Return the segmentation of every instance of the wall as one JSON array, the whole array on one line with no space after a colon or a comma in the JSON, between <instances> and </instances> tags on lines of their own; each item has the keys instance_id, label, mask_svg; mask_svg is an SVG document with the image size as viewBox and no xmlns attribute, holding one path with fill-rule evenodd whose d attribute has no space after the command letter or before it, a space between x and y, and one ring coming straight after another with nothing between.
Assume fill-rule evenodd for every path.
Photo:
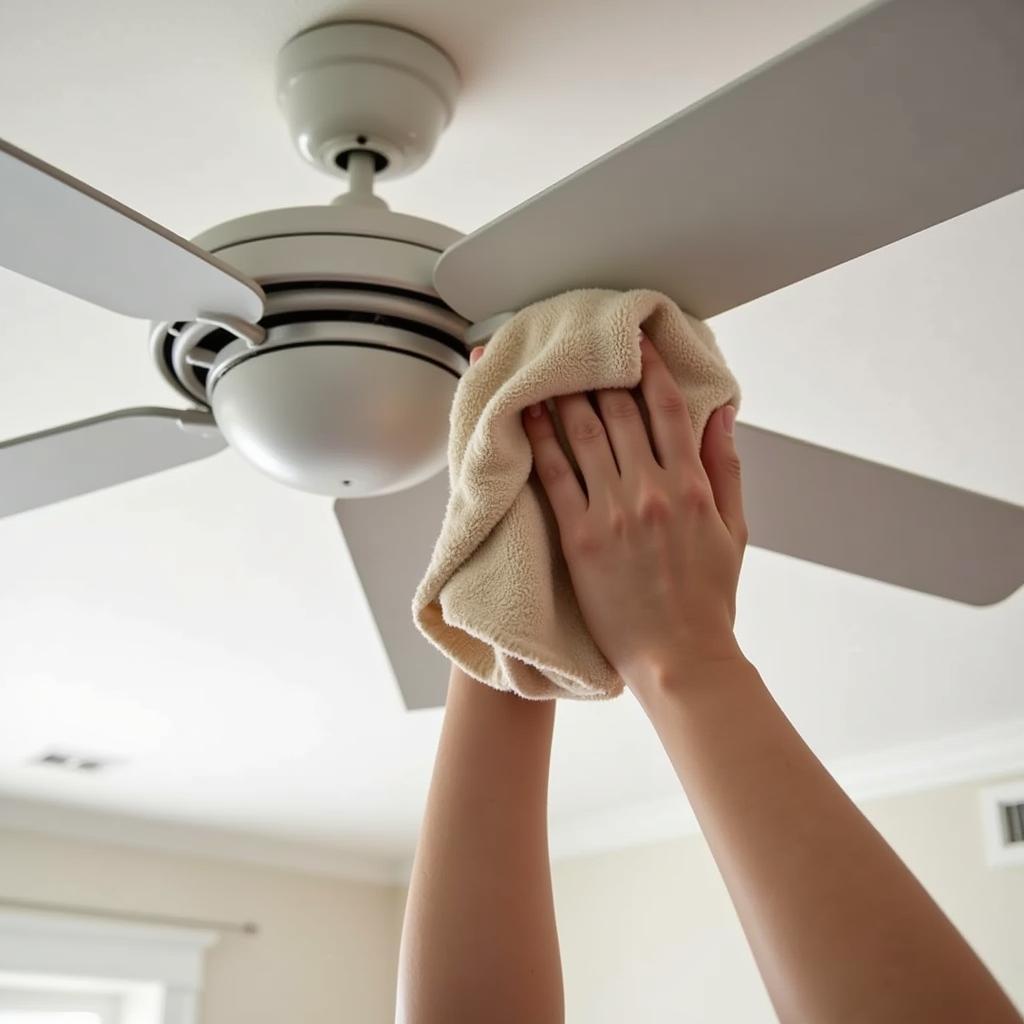
<instances>
[{"instance_id":1,"label":"wall","mask_svg":"<svg viewBox=\"0 0 1024 1024\"><path fill-rule=\"evenodd\" d=\"M626 1019L658 1024L680 1021L765 1023L776 1021L707 846L698 835L664 843L557 863L554 869L555 898L564 967L568 1024L618 1024ZM970 941L1018 1005L1024 1008L1024 942L1019 934L1024 915L1024 866L994 869L985 865L976 785L961 785L863 803L863 809Z\"/></svg>"},{"instance_id":2,"label":"wall","mask_svg":"<svg viewBox=\"0 0 1024 1024\"><path fill-rule=\"evenodd\" d=\"M51 838L20 831L0 830L0 896L89 905L109 909L258 922L262 931L255 937L225 935L208 955L202 1024L277 1024L288 1019L310 1024L375 1024L393 1021L396 959L404 889L98 843ZM554 864L555 895L565 977L568 1024L619 1024L623 1021L767 1024L775 1019L725 891L702 838L692 837ZM1019 1005L1024 1006L1024 944L1018 936L1024 916L1024 867L989 869L984 862L976 785L962 785L864 803L863 808L957 924Z\"/></svg>"},{"instance_id":3,"label":"wall","mask_svg":"<svg viewBox=\"0 0 1024 1024\"><path fill-rule=\"evenodd\" d=\"M0 830L0 896L89 906L106 909L258 923L261 931L255 936L225 934L207 955L202 1024L279 1024L283 1021L300 1021L304 1024L375 1024L393 1021L398 930L397 911L402 891L391 887L116 846L46 837L25 832Z\"/></svg>"}]
</instances>

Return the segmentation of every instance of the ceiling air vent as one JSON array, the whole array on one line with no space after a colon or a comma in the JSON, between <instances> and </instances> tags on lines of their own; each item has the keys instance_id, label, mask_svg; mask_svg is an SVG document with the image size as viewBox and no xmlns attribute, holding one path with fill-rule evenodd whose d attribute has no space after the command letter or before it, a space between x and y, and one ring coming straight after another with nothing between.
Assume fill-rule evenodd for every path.
<instances>
[{"instance_id":1,"label":"ceiling air vent","mask_svg":"<svg viewBox=\"0 0 1024 1024\"><path fill-rule=\"evenodd\" d=\"M1024 865L1024 778L986 788L981 791L984 833L988 863L993 866Z\"/></svg>"},{"instance_id":2,"label":"ceiling air vent","mask_svg":"<svg viewBox=\"0 0 1024 1024\"><path fill-rule=\"evenodd\" d=\"M49 750L31 760L33 764L57 768L80 773L96 773L108 767L113 763L112 759L99 757L92 755L71 752L64 750Z\"/></svg>"}]
</instances>

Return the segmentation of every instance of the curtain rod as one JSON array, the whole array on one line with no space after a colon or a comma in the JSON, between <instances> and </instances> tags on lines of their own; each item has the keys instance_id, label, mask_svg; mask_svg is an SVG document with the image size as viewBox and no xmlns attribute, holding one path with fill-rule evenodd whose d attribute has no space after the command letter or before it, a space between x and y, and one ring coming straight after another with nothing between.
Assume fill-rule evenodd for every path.
<instances>
[{"instance_id":1,"label":"curtain rod","mask_svg":"<svg viewBox=\"0 0 1024 1024\"><path fill-rule=\"evenodd\" d=\"M63 904L17 899L0 896L0 906L17 909L43 912L85 915L113 920L196 928L249 935L259 934L259 926L253 922L231 922L209 919L181 917L170 915L116 911L72 904Z\"/></svg>"}]
</instances>

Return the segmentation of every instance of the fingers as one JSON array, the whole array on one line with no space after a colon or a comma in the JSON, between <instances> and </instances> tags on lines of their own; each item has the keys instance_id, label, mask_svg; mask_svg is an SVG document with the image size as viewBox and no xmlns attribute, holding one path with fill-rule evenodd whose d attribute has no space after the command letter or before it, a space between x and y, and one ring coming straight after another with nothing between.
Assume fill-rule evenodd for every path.
<instances>
[{"instance_id":1,"label":"fingers","mask_svg":"<svg viewBox=\"0 0 1024 1024\"><path fill-rule=\"evenodd\" d=\"M731 406L724 406L716 411L709 420L705 430L701 452L701 459L711 486L718 512L742 554L747 541L747 529L743 508L740 461L735 446L733 433L735 418L735 409Z\"/></svg>"},{"instance_id":2,"label":"fingers","mask_svg":"<svg viewBox=\"0 0 1024 1024\"><path fill-rule=\"evenodd\" d=\"M596 395L600 416L611 444L621 477L628 482L643 470L656 466L656 462L640 408L628 389L606 389L597 391Z\"/></svg>"},{"instance_id":3,"label":"fingers","mask_svg":"<svg viewBox=\"0 0 1024 1024\"><path fill-rule=\"evenodd\" d=\"M584 393L558 396L554 401L567 439L584 478L589 496L606 492L619 482L619 471L613 456L604 424Z\"/></svg>"},{"instance_id":4,"label":"fingers","mask_svg":"<svg viewBox=\"0 0 1024 1024\"><path fill-rule=\"evenodd\" d=\"M685 396L651 341L642 335L641 343L642 365L641 391L648 408L652 432L659 462L666 469L699 469L700 463L697 441L693 429Z\"/></svg>"},{"instance_id":5,"label":"fingers","mask_svg":"<svg viewBox=\"0 0 1024 1024\"><path fill-rule=\"evenodd\" d=\"M557 436L553 419L542 401L527 408L523 414L523 424L532 449L535 469L554 512L561 531L587 509L587 500Z\"/></svg>"}]
</instances>

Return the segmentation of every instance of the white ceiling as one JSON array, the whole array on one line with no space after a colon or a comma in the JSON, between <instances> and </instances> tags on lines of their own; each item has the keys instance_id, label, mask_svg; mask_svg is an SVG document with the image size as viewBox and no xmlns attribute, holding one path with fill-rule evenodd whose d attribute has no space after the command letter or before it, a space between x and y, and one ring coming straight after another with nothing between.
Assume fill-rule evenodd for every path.
<instances>
[{"instance_id":1,"label":"white ceiling","mask_svg":"<svg viewBox=\"0 0 1024 1024\"><path fill-rule=\"evenodd\" d=\"M231 453L110 491L0 522L0 793L325 843L369 856L402 858L411 850L439 728L440 712L408 714L401 708L327 501L292 492L258 476ZM415 177L381 189L395 208L470 230L578 166L858 6L849 0L629 0L526 0L388 0L359 4L107 0L92 4L13 0L0 12L0 134L186 235L253 210L326 201L337 188L293 155L271 91L275 50L295 32L326 17L370 17L419 30L450 51L463 73L464 91L456 117L431 162ZM1024 193L718 318L718 337L745 389L744 417L751 422L1024 504L1020 250L1024 237ZM743 644L811 743L831 762L1024 717L1022 595L980 612L752 550L742 585L739 626ZM123 407L174 402L150 361L144 323L128 321L0 271L0 438ZM604 706L560 706L552 792L553 830L670 795L677 788L651 731L629 698ZM105 774L81 778L25 764L52 745L124 759Z\"/></svg>"}]
</instances>

